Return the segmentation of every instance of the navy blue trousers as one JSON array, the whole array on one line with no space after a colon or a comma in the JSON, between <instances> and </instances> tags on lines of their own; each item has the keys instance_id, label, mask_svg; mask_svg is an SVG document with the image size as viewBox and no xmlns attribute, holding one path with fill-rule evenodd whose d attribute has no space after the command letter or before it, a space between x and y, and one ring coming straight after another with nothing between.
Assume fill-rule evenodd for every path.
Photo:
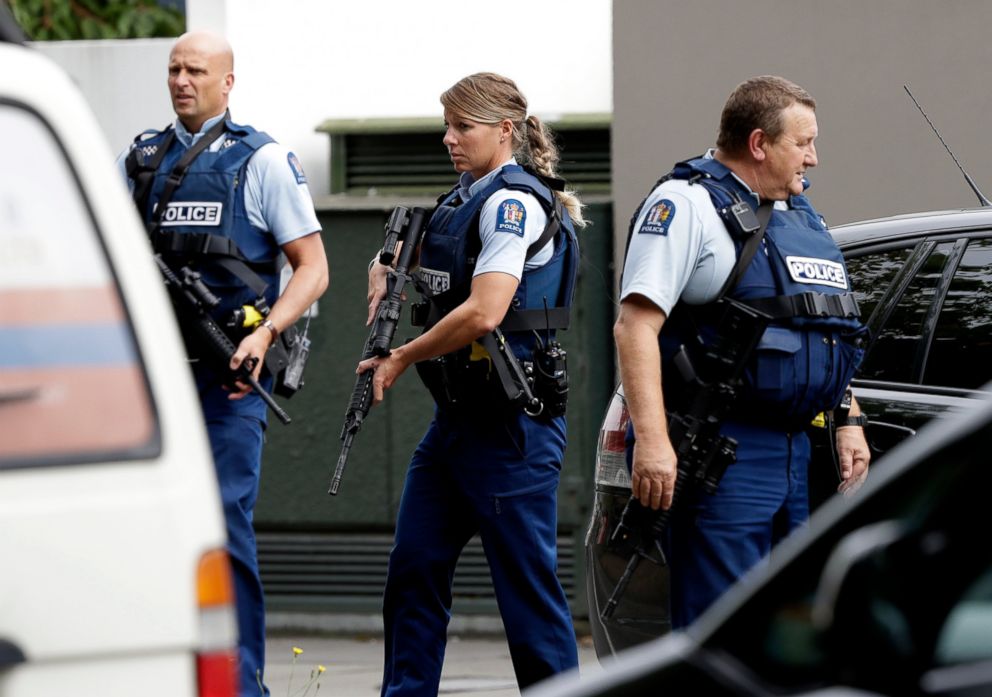
<instances>
[{"instance_id":1,"label":"navy blue trousers","mask_svg":"<svg viewBox=\"0 0 992 697\"><path fill-rule=\"evenodd\" d=\"M811 444L805 432L791 434L762 427L729 422L722 426L722 433L738 440L736 462L728 467L715 494L700 493L696 498L684 500L669 522L668 534L663 546L669 563L672 629L685 627L701 614L738 579L765 559L773 546L808 519L809 511L807 478Z\"/></svg>"},{"instance_id":2,"label":"navy blue trousers","mask_svg":"<svg viewBox=\"0 0 992 697\"><path fill-rule=\"evenodd\" d=\"M221 495L228 536L227 546L233 574L239 637L239 684L241 697L257 697L270 694L267 688L261 687L265 662L265 621L264 598L259 573L253 519L253 509L258 495L264 427L264 404L255 394L237 401L226 400L229 393L218 387L208 387L200 392Z\"/></svg>"},{"instance_id":3,"label":"navy blue trousers","mask_svg":"<svg viewBox=\"0 0 992 697\"><path fill-rule=\"evenodd\" d=\"M541 424L521 413L489 418L476 416L476 421L439 412L412 457L400 503L394 546L390 556L383 606L385 632L383 696L437 695L452 601L451 587L457 560L468 541L478 532L485 550L518 684L521 688L578 665L575 637L567 601L557 574L557 489L565 442L564 418Z\"/></svg>"}]
</instances>

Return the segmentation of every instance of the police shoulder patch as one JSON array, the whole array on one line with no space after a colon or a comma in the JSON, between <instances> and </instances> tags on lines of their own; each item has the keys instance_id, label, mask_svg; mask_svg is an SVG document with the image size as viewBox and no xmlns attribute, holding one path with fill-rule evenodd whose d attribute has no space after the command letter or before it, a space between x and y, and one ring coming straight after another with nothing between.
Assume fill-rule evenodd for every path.
<instances>
[{"instance_id":1,"label":"police shoulder patch","mask_svg":"<svg viewBox=\"0 0 992 697\"><path fill-rule=\"evenodd\" d=\"M499 232L509 232L521 237L524 235L524 226L526 215L526 210L521 202L516 199L506 199L500 203L497 213L495 229Z\"/></svg>"},{"instance_id":2,"label":"police shoulder patch","mask_svg":"<svg viewBox=\"0 0 992 697\"><path fill-rule=\"evenodd\" d=\"M663 199L649 209L638 231L638 234L643 233L660 235L665 236L668 232L676 212L675 204L669 199Z\"/></svg>"},{"instance_id":3,"label":"police shoulder patch","mask_svg":"<svg viewBox=\"0 0 992 697\"><path fill-rule=\"evenodd\" d=\"M296 179L297 184L306 184L307 180L304 171L300 162L296 155L290 151L287 156L288 164Z\"/></svg>"}]
</instances>

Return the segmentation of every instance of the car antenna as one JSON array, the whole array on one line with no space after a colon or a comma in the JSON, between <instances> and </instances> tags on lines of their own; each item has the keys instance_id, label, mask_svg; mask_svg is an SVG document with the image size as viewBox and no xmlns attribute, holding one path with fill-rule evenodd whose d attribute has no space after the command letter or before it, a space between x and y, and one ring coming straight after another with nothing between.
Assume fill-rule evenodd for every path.
<instances>
[{"instance_id":1,"label":"car antenna","mask_svg":"<svg viewBox=\"0 0 992 697\"><path fill-rule=\"evenodd\" d=\"M907 85L903 85L905 90L949 154L965 178L970 187L978 197L981 204L985 207L992 207L992 203L982 193L971 177L965 170L944 140L924 110L910 90Z\"/></svg>"}]
</instances>

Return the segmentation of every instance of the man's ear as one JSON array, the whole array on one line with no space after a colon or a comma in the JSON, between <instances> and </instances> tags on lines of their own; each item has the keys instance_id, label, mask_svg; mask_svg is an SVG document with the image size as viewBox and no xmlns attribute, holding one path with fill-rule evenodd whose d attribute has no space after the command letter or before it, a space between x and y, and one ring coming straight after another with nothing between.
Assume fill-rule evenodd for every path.
<instances>
[{"instance_id":1,"label":"man's ear","mask_svg":"<svg viewBox=\"0 0 992 697\"><path fill-rule=\"evenodd\" d=\"M750 134L748 138L748 147L749 153L754 160L759 162L763 161L766 157L764 146L770 143L766 133L761 129L754 129Z\"/></svg>"},{"instance_id":2,"label":"man's ear","mask_svg":"<svg viewBox=\"0 0 992 697\"><path fill-rule=\"evenodd\" d=\"M233 88L235 79L234 72L227 72L224 79L225 87L225 94L229 94Z\"/></svg>"}]
</instances>

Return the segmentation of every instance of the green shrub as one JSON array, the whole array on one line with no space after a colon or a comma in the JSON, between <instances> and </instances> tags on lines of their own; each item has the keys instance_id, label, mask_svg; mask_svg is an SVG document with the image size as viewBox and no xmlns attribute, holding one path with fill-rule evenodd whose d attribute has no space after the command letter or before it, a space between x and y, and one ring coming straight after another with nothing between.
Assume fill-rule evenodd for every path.
<instances>
[{"instance_id":1,"label":"green shrub","mask_svg":"<svg viewBox=\"0 0 992 697\"><path fill-rule=\"evenodd\" d=\"M2 0L8 4L16 20L30 39L39 41L52 40L103 39L166 37L181 35L185 28L185 16L176 9L159 6L152 0Z\"/></svg>"}]
</instances>

